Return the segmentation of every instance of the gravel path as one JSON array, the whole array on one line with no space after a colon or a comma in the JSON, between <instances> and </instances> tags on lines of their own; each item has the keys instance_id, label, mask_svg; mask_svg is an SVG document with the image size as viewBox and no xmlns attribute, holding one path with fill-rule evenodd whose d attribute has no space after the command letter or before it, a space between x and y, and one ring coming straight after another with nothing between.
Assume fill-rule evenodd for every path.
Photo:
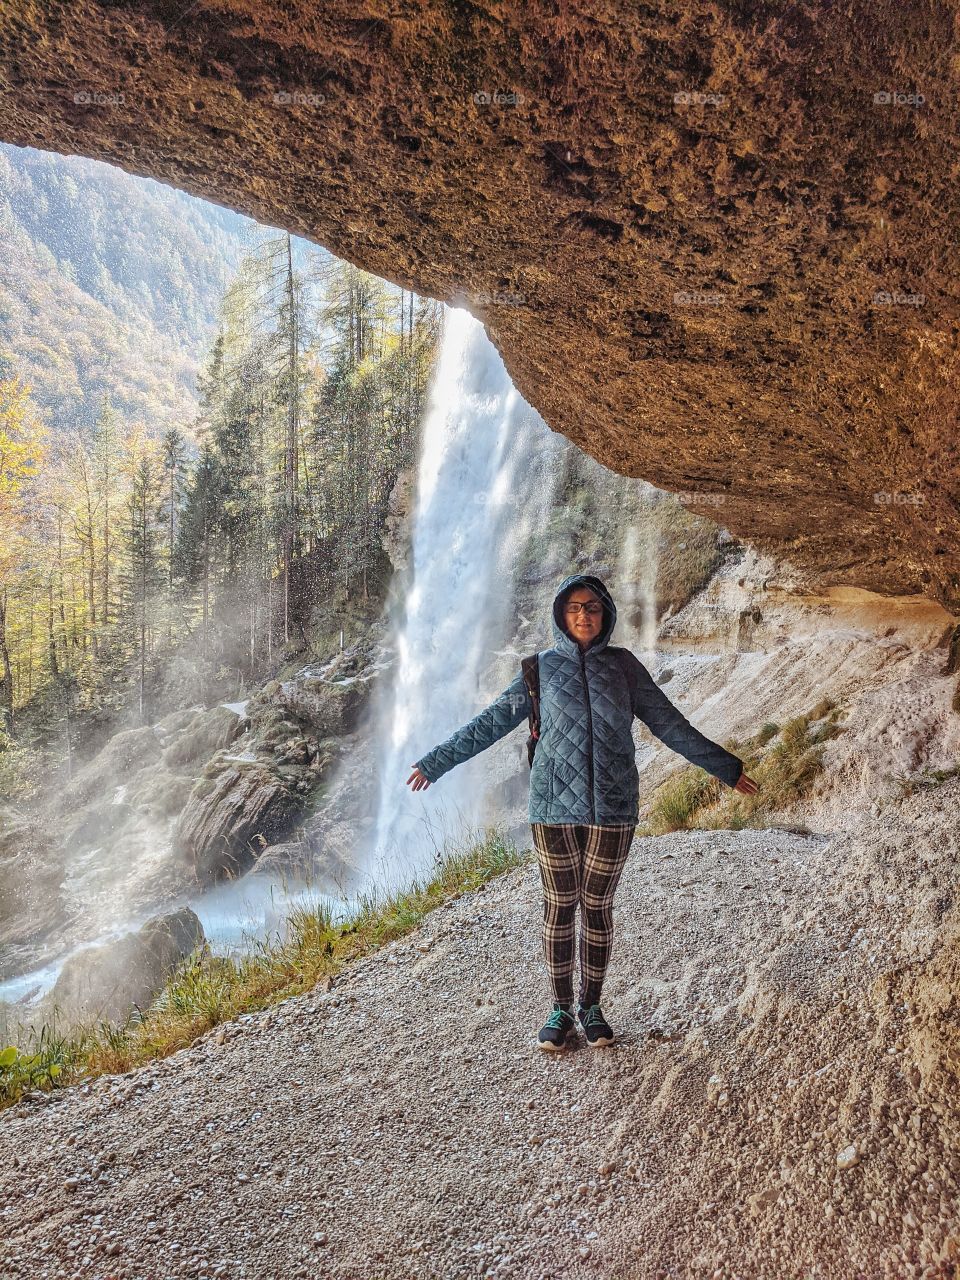
<instances>
[{"instance_id":1,"label":"gravel path","mask_svg":"<svg viewBox=\"0 0 960 1280\"><path fill-rule=\"evenodd\" d=\"M687 1277L819 1280L951 1276L960 1251L960 1131L956 1104L960 1041L953 992L960 992L960 929L954 904L960 783L950 782L830 839L778 830L691 832L635 841L616 900L617 936L603 1004L621 1038L613 1048L546 1055L533 1042L549 1003L541 951L539 877L533 863L433 914L418 932L341 974L332 986L216 1030L169 1060L0 1113L0 1274L7 1280L77 1277L419 1277Z\"/></svg>"}]
</instances>

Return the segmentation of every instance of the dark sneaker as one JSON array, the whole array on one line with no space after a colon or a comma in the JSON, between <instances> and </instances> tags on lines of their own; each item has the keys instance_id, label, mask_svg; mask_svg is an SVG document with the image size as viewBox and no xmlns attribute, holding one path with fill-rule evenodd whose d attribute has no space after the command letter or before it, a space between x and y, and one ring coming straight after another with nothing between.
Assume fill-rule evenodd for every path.
<instances>
[{"instance_id":1,"label":"dark sneaker","mask_svg":"<svg viewBox=\"0 0 960 1280\"><path fill-rule=\"evenodd\" d=\"M562 1004L556 1003L538 1035L539 1048L549 1051L561 1051L566 1048L568 1039L571 1035L575 1035L576 1025L573 1015Z\"/></svg>"},{"instance_id":2,"label":"dark sneaker","mask_svg":"<svg viewBox=\"0 0 960 1280\"><path fill-rule=\"evenodd\" d=\"M594 1047L601 1047L611 1045L614 1040L614 1032L604 1017L599 1004L595 1004L588 1007L579 1006L577 1017L584 1031L588 1044Z\"/></svg>"}]
</instances>

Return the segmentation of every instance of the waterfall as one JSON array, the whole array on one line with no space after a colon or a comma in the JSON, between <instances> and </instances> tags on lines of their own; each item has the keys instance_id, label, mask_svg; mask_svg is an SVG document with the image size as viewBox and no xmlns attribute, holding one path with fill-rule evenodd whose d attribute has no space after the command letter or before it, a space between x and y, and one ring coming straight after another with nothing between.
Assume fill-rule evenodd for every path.
<instances>
[{"instance_id":1,"label":"waterfall","mask_svg":"<svg viewBox=\"0 0 960 1280\"><path fill-rule=\"evenodd\" d=\"M579 476L617 512L617 536L605 544L581 545L582 529L561 519L568 498L556 490L574 447L521 398L481 324L466 311L445 307L444 334L422 426L408 568L398 574L393 601L390 674L376 682L366 726L375 747L369 781L373 825L356 848L353 890L400 888L433 869L438 853L480 839L483 827L506 812L518 823L526 823L525 786L499 806L486 785L494 753L487 753L448 772L438 782L415 794L406 783L415 761L482 710L518 673L521 657L553 644L549 611L557 583L570 572L600 570L619 605L616 641L638 651L654 649L657 629L653 601L658 570L656 527L637 516L663 496L644 481L614 477L591 459L579 459ZM200 916L209 943L220 953L242 951L247 936L268 936L290 908L324 903L339 915L356 905L314 886L252 877L177 898L164 909L188 905ZM0 999L16 1000L33 988L49 989L58 973L63 956L54 963L0 986ZM528 779L523 725L511 736L512 761L498 751L497 782ZM170 857L169 840L157 840L138 861L136 871L159 872ZM120 934L144 921L105 913L90 941ZM69 873L79 892L97 888L84 861L76 858ZM96 905L89 893L77 907L88 916ZM550 524L550 537L536 536Z\"/></svg>"},{"instance_id":2,"label":"waterfall","mask_svg":"<svg viewBox=\"0 0 960 1280\"><path fill-rule=\"evenodd\" d=\"M632 523L626 528L620 562L622 572L614 582L608 583L624 619L618 618L615 642L630 648L643 660L654 657L658 632L656 609L656 592L659 563L657 540L657 527L651 520L638 527ZM655 501L658 491L641 480L637 485L642 498ZM635 632L631 632L625 621L629 611L639 616L640 622Z\"/></svg>"},{"instance_id":3,"label":"waterfall","mask_svg":"<svg viewBox=\"0 0 960 1280\"><path fill-rule=\"evenodd\" d=\"M412 533L410 577L394 642L397 657L393 679L375 711L380 743L375 841L365 869L378 884L398 883L423 870L448 839L463 839L485 817L476 765L459 766L430 787L414 793L406 784L414 762L480 711L513 677L523 654L509 648L519 626L512 607L517 554L535 521L545 519L552 494L549 460L563 442L521 398L481 324L465 310L446 308L444 336L424 422ZM529 651L550 643L547 617L542 618ZM503 683L489 689L492 663Z\"/></svg>"}]
</instances>

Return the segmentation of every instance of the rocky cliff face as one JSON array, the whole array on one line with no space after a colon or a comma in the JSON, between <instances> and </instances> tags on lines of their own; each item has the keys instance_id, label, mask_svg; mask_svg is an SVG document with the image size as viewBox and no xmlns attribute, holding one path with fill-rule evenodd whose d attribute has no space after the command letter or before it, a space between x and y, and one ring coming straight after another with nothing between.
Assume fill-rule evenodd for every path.
<instances>
[{"instance_id":1,"label":"rocky cliff face","mask_svg":"<svg viewBox=\"0 0 960 1280\"><path fill-rule=\"evenodd\" d=\"M155 0L130 8L61 0L43 7L8 8L0 23L0 56L8 86L0 131L5 140L107 159L318 240L345 258L423 293L467 306L484 321L518 388L549 423L610 467L675 491L697 490L722 501L717 518L736 534L795 563L815 586L851 584L881 592L922 593L955 605L960 597L958 456L954 432L958 329L954 13L947 3L882 3L856 13L828 4L677 9L663 5L573 8L403 1L388 12L369 5L191 6L175 14Z\"/></svg>"}]
</instances>

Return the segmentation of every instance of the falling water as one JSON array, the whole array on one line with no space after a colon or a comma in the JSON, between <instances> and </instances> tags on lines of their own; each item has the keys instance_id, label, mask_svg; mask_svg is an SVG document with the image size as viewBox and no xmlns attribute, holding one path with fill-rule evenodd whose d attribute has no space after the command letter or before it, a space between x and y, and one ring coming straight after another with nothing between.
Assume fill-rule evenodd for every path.
<instances>
[{"instance_id":1,"label":"falling water","mask_svg":"<svg viewBox=\"0 0 960 1280\"><path fill-rule=\"evenodd\" d=\"M422 869L448 838L461 839L484 818L477 770L454 769L429 787L414 794L406 785L413 763L481 710L513 677L522 655L509 649L518 625L512 607L516 557L533 523L544 518L552 495L549 460L561 441L517 393L499 355L479 322L464 310L447 309L444 338L423 428L412 542L412 571L396 639L396 675L377 712L382 725L376 841L366 870L380 883L395 882ZM503 682L497 687L487 688L497 672ZM536 639L543 645L546 621Z\"/></svg>"},{"instance_id":2,"label":"falling water","mask_svg":"<svg viewBox=\"0 0 960 1280\"><path fill-rule=\"evenodd\" d=\"M613 594L620 612L635 614L640 620L635 639L626 633L626 629L618 618L616 643L632 648L635 653L645 659L653 654L657 638L656 591L659 561L655 527L650 521L638 528L632 524L625 530L620 563L623 573L623 586ZM646 486L652 493L656 493L652 486Z\"/></svg>"},{"instance_id":3,"label":"falling water","mask_svg":"<svg viewBox=\"0 0 960 1280\"><path fill-rule=\"evenodd\" d=\"M577 547L561 538L550 549L553 565L543 565L543 587L533 588L543 607L528 619L517 612L518 562L532 535L546 524L557 503L555 478L563 472L563 453L574 446L550 428L520 396L481 324L464 310L446 308L442 346L422 430L410 562L395 623L393 679L377 683L370 722L379 750L375 771L375 837L357 869L379 888L396 887L427 870L443 847L476 839L493 809L484 793L485 763L475 762L453 769L428 788L415 793L406 785L414 762L484 708L517 674L521 656L552 644L548 610L556 584L566 573L595 566L577 563ZM292 897L268 881L250 879L189 899L200 916L208 939L218 952L240 947L248 936L264 936L277 925L285 905L329 900L314 887ZM619 609L616 641L637 651L653 649L657 635L653 601L658 567L656 538L650 529L634 530L628 521L604 572ZM29 989L50 987L63 961L0 986L0 999L18 1000ZM523 727L515 731L517 769L526 774ZM638 480L640 502L655 499L658 491ZM525 820L525 806L517 805L516 820ZM160 844L157 856L167 857L168 845Z\"/></svg>"}]
</instances>

